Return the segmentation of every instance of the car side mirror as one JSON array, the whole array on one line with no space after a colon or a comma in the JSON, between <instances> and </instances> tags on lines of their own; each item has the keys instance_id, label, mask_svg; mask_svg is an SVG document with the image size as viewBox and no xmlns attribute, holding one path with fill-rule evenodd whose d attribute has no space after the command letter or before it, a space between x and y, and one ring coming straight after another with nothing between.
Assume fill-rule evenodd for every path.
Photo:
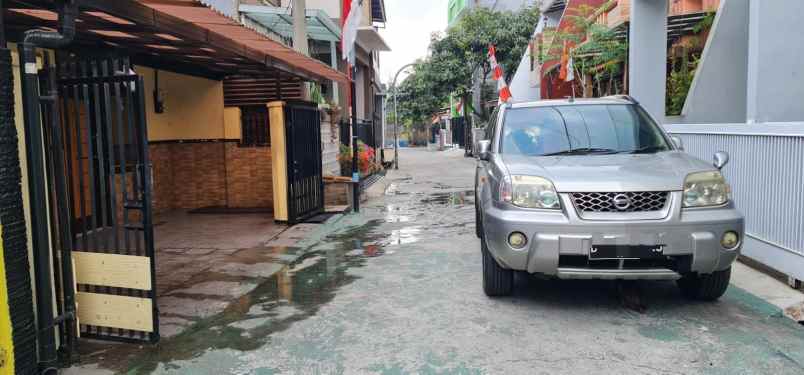
<instances>
[{"instance_id":1,"label":"car side mirror","mask_svg":"<svg viewBox=\"0 0 804 375\"><path fill-rule=\"evenodd\" d=\"M714 159L713 164L716 168L720 170L728 164L730 158L728 153L724 151L719 151L714 154Z\"/></svg>"},{"instance_id":2,"label":"car side mirror","mask_svg":"<svg viewBox=\"0 0 804 375\"><path fill-rule=\"evenodd\" d=\"M684 146L683 141L680 137L676 136L671 136L671 139L674 144L678 150L683 151L684 151Z\"/></svg>"},{"instance_id":3,"label":"car side mirror","mask_svg":"<svg viewBox=\"0 0 804 375\"><path fill-rule=\"evenodd\" d=\"M490 147L490 140L482 140L478 142L478 146L477 148L478 152L478 156L480 160L488 161L490 157L489 153Z\"/></svg>"}]
</instances>

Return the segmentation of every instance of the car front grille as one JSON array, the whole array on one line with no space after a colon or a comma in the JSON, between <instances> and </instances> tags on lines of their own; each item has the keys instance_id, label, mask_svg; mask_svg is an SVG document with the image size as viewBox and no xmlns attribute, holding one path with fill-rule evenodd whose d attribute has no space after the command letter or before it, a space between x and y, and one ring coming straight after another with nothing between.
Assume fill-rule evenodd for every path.
<instances>
[{"instance_id":1,"label":"car front grille","mask_svg":"<svg viewBox=\"0 0 804 375\"><path fill-rule=\"evenodd\" d=\"M603 213L640 212L662 211L667 203L669 194L668 192L586 192L584 193L570 193L572 201L578 211L582 213L596 212Z\"/></svg>"}]
</instances>

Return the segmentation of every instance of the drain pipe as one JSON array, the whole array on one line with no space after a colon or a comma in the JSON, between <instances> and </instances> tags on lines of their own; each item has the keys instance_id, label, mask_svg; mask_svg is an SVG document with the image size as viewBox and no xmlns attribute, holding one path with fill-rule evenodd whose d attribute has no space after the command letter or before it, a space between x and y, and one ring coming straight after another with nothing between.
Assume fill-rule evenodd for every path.
<instances>
[{"instance_id":1,"label":"drain pipe","mask_svg":"<svg viewBox=\"0 0 804 375\"><path fill-rule=\"evenodd\" d=\"M36 56L36 48L57 49L66 46L73 40L75 33L75 21L78 11L77 0L58 0L55 5L59 7L59 32L51 32L40 30L27 30L20 48L25 137L29 188L30 211L36 292L37 323L40 373L52 373L57 364L55 324L53 306L51 256L46 200L47 188L45 181L44 144L40 108L40 97Z\"/></svg>"}]
</instances>

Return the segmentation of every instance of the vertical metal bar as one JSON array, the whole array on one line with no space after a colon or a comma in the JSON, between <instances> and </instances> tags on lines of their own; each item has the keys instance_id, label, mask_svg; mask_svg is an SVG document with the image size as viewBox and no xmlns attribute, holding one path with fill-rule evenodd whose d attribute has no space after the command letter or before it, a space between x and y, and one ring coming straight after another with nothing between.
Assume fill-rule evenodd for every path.
<instances>
[{"instance_id":1,"label":"vertical metal bar","mask_svg":"<svg viewBox=\"0 0 804 375\"><path fill-rule=\"evenodd\" d=\"M122 211L123 229L123 246L117 243L118 249L127 254L129 253L129 231L124 228L128 227L128 219L127 206L130 205L127 188L128 186L127 173L127 159L126 161L127 140L124 133L123 120L123 115L124 103L120 89L121 83L117 81L113 83L114 91L114 105L116 117L112 132L117 134L118 153L120 169L121 183L120 181ZM111 68L114 73L120 68L117 59L113 59Z\"/></svg>"},{"instance_id":2,"label":"vertical metal bar","mask_svg":"<svg viewBox=\"0 0 804 375\"><path fill-rule=\"evenodd\" d=\"M99 81L101 60L93 60L90 64L93 78L95 78L93 83L95 127L94 134L98 174L99 192L99 204L97 204L99 216L99 227L97 228L99 237L102 241L102 252L108 252L109 244L109 238L106 228L108 225L109 204L107 187L108 177L108 173L105 159L104 140L103 103L102 96L104 94L100 87L104 84Z\"/></svg>"},{"instance_id":3,"label":"vertical metal bar","mask_svg":"<svg viewBox=\"0 0 804 375\"><path fill-rule=\"evenodd\" d=\"M321 212L323 212L325 207L324 194L323 167L322 162L323 164L323 149L321 141L321 118L316 109L314 120L316 127L315 132L317 135L316 139L318 140L317 145L317 149L316 164L318 168L318 171L316 175L318 187L318 206Z\"/></svg>"},{"instance_id":4,"label":"vertical metal bar","mask_svg":"<svg viewBox=\"0 0 804 375\"><path fill-rule=\"evenodd\" d=\"M126 109L127 115L125 128L123 130L130 146L136 148L136 141L134 129L135 115L135 106L132 92L135 88L136 83L132 80L128 80L122 85L125 92L124 98L126 103ZM142 204L137 193L137 175L138 161L135 159L131 164L135 167L132 169L131 184L130 188L127 180L126 185L126 194L129 195L129 188L131 189L129 197L133 201ZM139 233L134 232L134 245L133 249L129 238L126 238L126 253L130 255L131 253L138 255ZM121 62L123 70L127 75L129 68L127 61ZM124 215L124 219L129 226L130 224L127 211ZM131 231L127 229L126 231L127 235Z\"/></svg>"},{"instance_id":5,"label":"vertical metal bar","mask_svg":"<svg viewBox=\"0 0 804 375\"><path fill-rule=\"evenodd\" d=\"M119 209L123 209L124 201L118 206L117 201L116 176L115 170L116 166L115 160L113 131L114 124L112 114L113 108L111 102L111 92L110 83L106 80L113 76L114 71L111 65L111 61L107 59L100 59L97 61L99 72L102 79L97 82L102 85L103 108L104 121L101 125L99 132L104 138L102 143L106 143L105 157L101 159L105 166L108 162L107 171L109 202L106 206L108 213L108 222L106 223L112 231L113 245L109 246L107 241L106 252L120 254L120 249L119 228L117 222L117 214ZM121 295L121 288L113 287L110 291L116 295ZM122 329L116 327L115 331L118 336L122 336Z\"/></svg>"},{"instance_id":6,"label":"vertical metal bar","mask_svg":"<svg viewBox=\"0 0 804 375\"><path fill-rule=\"evenodd\" d=\"M140 140L140 155L143 162L143 217L143 223L146 251L146 255L151 258L152 287L150 292L152 301L153 327L153 332L151 335L151 342L157 342L159 339L159 318L156 293L156 271L155 267L156 259L154 245L153 230L151 213L151 191L150 170L147 131L145 120L145 101L143 92L144 84L142 77L138 77L138 106L137 111L139 119L138 124Z\"/></svg>"},{"instance_id":7,"label":"vertical metal bar","mask_svg":"<svg viewBox=\"0 0 804 375\"><path fill-rule=\"evenodd\" d=\"M89 243L85 251L98 251L97 232L97 213L95 167L95 153L92 109L94 100L97 95L91 96L88 83L84 83L83 88L86 124L87 146L87 156L88 160L87 164L88 174L87 192L90 198L89 230L87 234ZM79 62L81 73L84 78L89 78L86 60Z\"/></svg>"},{"instance_id":8,"label":"vertical metal bar","mask_svg":"<svg viewBox=\"0 0 804 375\"><path fill-rule=\"evenodd\" d=\"M116 253L120 253L120 244L118 227L117 222L117 210L123 206L123 203L118 208L115 169L116 165L115 163L112 112L110 82L102 82L103 100L103 107L105 116L105 120L102 125L101 134L105 135L107 157L105 158L104 163L108 160L108 170L107 174L109 187L109 198L110 202L109 207L109 224L113 232L112 233L114 248L106 250ZM111 66L111 62L107 60L98 60L99 68L103 77L105 78L113 76L113 72Z\"/></svg>"},{"instance_id":9,"label":"vertical metal bar","mask_svg":"<svg viewBox=\"0 0 804 375\"><path fill-rule=\"evenodd\" d=\"M86 79L83 89L86 121L87 153L88 163L87 161L88 177L87 186L90 203L88 241L88 247L85 251L97 252L99 248L97 235L98 227L97 221L98 217L97 186L95 172L95 156L96 150L94 144L94 127L93 112L97 95L93 95L94 89L90 90L90 85L91 69L87 67L88 62L81 60L80 65L81 73L82 77ZM100 334L100 327L91 325L87 325L87 333ZM86 287L89 292L96 292L100 288L88 285Z\"/></svg>"},{"instance_id":10,"label":"vertical metal bar","mask_svg":"<svg viewBox=\"0 0 804 375\"><path fill-rule=\"evenodd\" d=\"M144 197L140 188L142 175L141 173L142 157L139 151L141 147L138 126L144 113L139 113L140 105L139 101L145 86L141 86L137 77L126 81L126 98L128 102L127 108L128 112L127 132L128 138L135 149L136 160L133 164L134 168L132 172L131 183L131 193L132 199L136 200L144 209L140 212L140 219L144 218L145 213L144 208ZM133 254L139 256L148 255L141 251L144 234L144 231L136 229L129 229L134 234ZM134 294L139 297L148 298L149 296L145 291L139 290L133 290ZM129 63L126 59L123 63L124 71L128 72L129 68ZM138 330L138 334L141 339L145 337L145 333ZM156 273L152 271L152 281Z\"/></svg>"},{"instance_id":11,"label":"vertical metal bar","mask_svg":"<svg viewBox=\"0 0 804 375\"><path fill-rule=\"evenodd\" d=\"M89 69L92 79L92 90L93 96L92 101L93 107L94 129L91 130L93 135L93 147L95 156L93 163L97 162L96 167L96 180L92 182L97 184L97 189L98 195L96 205L97 210L92 214L97 214L97 219L93 220L96 224L93 236L100 242L100 247L95 249L98 252L105 253L109 253L109 243L108 234L106 230L108 223L107 170L105 160L104 142L103 103L102 99L103 92L101 89L102 83L100 79L100 66L101 62L98 58L89 61ZM101 334L108 334L110 327L97 327ZM103 293L111 293L111 288L106 286L98 288Z\"/></svg>"}]
</instances>

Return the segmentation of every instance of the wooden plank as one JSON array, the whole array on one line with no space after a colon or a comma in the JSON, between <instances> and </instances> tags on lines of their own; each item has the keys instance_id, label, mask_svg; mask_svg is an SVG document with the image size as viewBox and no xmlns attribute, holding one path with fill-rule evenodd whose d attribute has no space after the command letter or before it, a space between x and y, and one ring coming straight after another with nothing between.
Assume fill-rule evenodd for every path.
<instances>
[{"instance_id":1,"label":"wooden plank","mask_svg":"<svg viewBox=\"0 0 804 375\"><path fill-rule=\"evenodd\" d=\"M152 290L152 282L149 257L85 252L73 252L72 256L76 267L75 277L77 284L82 284L148 290Z\"/></svg>"},{"instance_id":2,"label":"wooden plank","mask_svg":"<svg viewBox=\"0 0 804 375\"><path fill-rule=\"evenodd\" d=\"M75 296L77 313L80 324L107 327L126 329L148 332L153 332L153 317L152 300L148 298L142 298L82 292L77 292Z\"/></svg>"}]
</instances>

